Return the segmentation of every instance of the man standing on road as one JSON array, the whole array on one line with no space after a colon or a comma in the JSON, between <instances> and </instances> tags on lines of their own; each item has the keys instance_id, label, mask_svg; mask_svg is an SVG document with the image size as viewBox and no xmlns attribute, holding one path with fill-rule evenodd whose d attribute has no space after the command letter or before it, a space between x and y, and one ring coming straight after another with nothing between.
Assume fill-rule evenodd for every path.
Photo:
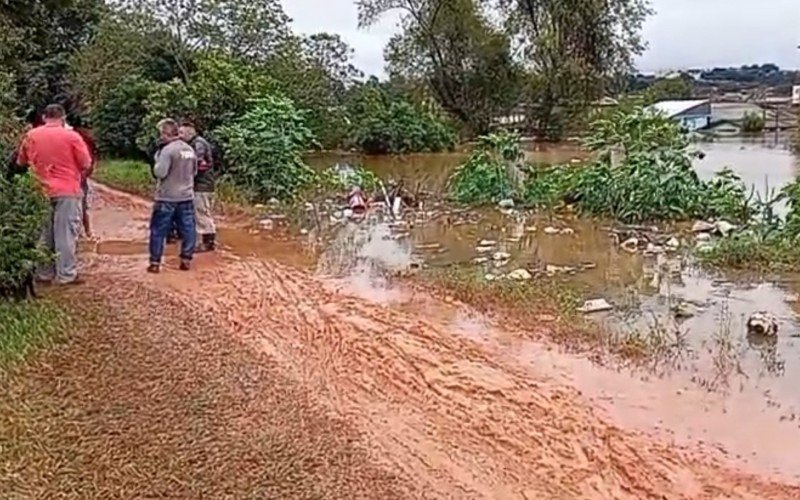
<instances>
[{"instance_id":1,"label":"man standing on road","mask_svg":"<svg viewBox=\"0 0 800 500\"><path fill-rule=\"evenodd\" d=\"M93 174L99 162L99 150L96 144L94 137L89 128L85 127L83 121L80 117L75 117L70 124L75 132L79 134L86 144L92 158L92 165L83 175L81 186L83 192L82 205L82 219L85 236L91 240L93 237L89 212L89 200L90 190L88 180Z\"/></svg>"},{"instance_id":2,"label":"man standing on road","mask_svg":"<svg viewBox=\"0 0 800 500\"><path fill-rule=\"evenodd\" d=\"M180 131L181 139L192 146L197 156L197 174L194 181L195 199L195 213L198 237L202 240L198 246L198 252L215 251L216 241L216 229L212 211L215 185L214 157L210 143L198 134L193 123L184 121L181 126Z\"/></svg>"},{"instance_id":3,"label":"man standing on road","mask_svg":"<svg viewBox=\"0 0 800 500\"><path fill-rule=\"evenodd\" d=\"M194 207L194 178L197 172L197 158L193 148L180 139L178 123L171 119L164 119L157 126L165 145L156 153L153 174L157 180L153 210L150 225L150 264L147 272L159 273L167 236L173 224L177 224L181 240L180 269L185 271L190 269L190 264L194 254L196 241L196 233Z\"/></svg>"},{"instance_id":4,"label":"man standing on road","mask_svg":"<svg viewBox=\"0 0 800 500\"><path fill-rule=\"evenodd\" d=\"M60 105L48 105L44 112L44 124L29 131L24 137L17 160L18 165L23 166L28 165L36 179L40 182L51 204L51 213L43 229L42 238L42 245L56 253L55 263L41 268L37 271L38 279L45 281L53 281L57 284L76 284L82 282L78 277L76 260L77 240L80 233L82 222L81 206L83 193L81 187L82 178L92 165L92 159L85 142L76 132L65 127L65 109Z\"/></svg>"}]
</instances>

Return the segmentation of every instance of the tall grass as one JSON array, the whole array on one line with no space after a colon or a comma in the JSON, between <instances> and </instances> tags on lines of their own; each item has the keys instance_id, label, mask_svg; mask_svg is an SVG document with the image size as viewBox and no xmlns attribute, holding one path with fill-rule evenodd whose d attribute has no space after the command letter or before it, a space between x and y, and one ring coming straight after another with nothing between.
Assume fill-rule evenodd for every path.
<instances>
[{"instance_id":1,"label":"tall grass","mask_svg":"<svg viewBox=\"0 0 800 500\"><path fill-rule=\"evenodd\" d=\"M4 371L13 364L22 360L36 349L47 346L59 337L64 331L66 327L66 317L61 309L56 305L46 300L32 301L5 301L0 301L0 372Z\"/></svg>"},{"instance_id":2,"label":"tall grass","mask_svg":"<svg viewBox=\"0 0 800 500\"><path fill-rule=\"evenodd\" d=\"M94 179L101 183L122 191L141 196L149 196L152 194L154 183L149 166L144 162L132 160L109 160L101 163L94 172Z\"/></svg>"}]
</instances>

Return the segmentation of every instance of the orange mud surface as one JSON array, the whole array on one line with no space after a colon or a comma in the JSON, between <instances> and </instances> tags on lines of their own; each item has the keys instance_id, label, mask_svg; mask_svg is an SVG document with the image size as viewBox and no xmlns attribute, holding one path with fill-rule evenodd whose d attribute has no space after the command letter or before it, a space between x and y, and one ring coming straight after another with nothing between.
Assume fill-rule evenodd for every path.
<instances>
[{"instance_id":1,"label":"orange mud surface","mask_svg":"<svg viewBox=\"0 0 800 500\"><path fill-rule=\"evenodd\" d=\"M88 283L80 293L101 293L115 298L116 313L134 307L150 309L150 321L183 322L182 316L213 317L212 331L198 337L197 343L211 334L216 345L239 345L238 350L221 355L235 366L237 355L252 370L254 354L300 392L281 397L301 397L320 417L307 421L303 413L293 415L298 429L307 434L316 425L321 436L346 433L350 465L327 469L319 474L345 474L345 481L315 482L330 487L317 498L671 499L739 498L800 499L800 488L784 477L744 465L714 446L674 440L643 425L625 425L592 402L551 359L546 345L511 356L508 349L494 348L479 339L488 333L455 320L451 307L417 292L397 300L381 300L350 289L346 283L334 282L271 258L268 252L229 237L231 249L216 255L198 256L192 273L177 272L174 254L161 275L146 275L145 243L149 204L100 187L92 221L101 242L81 255ZM226 421L216 421L217 431L245 433L270 426L269 416L258 409L275 400L278 389L254 376L247 387L251 399L245 411ZM157 492L177 498L199 497L189 486L176 483ZM166 347L160 355L157 343L149 336L150 354L159 360L169 353L179 359L181 351ZM303 261L298 249L281 242L271 248ZM188 376L169 378L173 391L181 393L181 384L197 383ZM290 488L272 496L262 490L261 497L307 498ZM190 470L199 464L176 455L175 463ZM143 384L159 382L155 375L142 373ZM314 440L306 436L297 446L313 446ZM229 460L252 460L254 451ZM166 319L157 313L161 307L171 311ZM523 338L526 332L515 332L507 338ZM368 464L368 473L352 463ZM749 422L742 422L742 433L749 431ZM141 335L158 335L152 328ZM225 482L225 473L214 476Z\"/></svg>"}]
</instances>

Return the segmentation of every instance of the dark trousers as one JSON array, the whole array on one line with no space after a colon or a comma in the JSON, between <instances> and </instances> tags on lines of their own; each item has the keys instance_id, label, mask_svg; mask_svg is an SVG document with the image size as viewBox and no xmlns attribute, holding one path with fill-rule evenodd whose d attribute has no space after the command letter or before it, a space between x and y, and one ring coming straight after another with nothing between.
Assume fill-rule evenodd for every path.
<instances>
[{"instance_id":1,"label":"dark trousers","mask_svg":"<svg viewBox=\"0 0 800 500\"><path fill-rule=\"evenodd\" d=\"M181 202L174 202L156 201L153 208L150 225L150 263L155 264L160 264L163 256L167 236L175 224L181 239L181 248L180 257L184 260L192 260L196 243L196 233L194 204L192 200Z\"/></svg>"}]
</instances>

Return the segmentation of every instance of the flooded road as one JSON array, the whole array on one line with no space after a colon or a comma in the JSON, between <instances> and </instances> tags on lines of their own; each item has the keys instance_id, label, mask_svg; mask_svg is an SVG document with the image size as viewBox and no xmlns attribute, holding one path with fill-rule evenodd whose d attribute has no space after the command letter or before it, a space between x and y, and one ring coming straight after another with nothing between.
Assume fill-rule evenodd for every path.
<instances>
[{"instance_id":1,"label":"flooded road","mask_svg":"<svg viewBox=\"0 0 800 500\"><path fill-rule=\"evenodd\" d=\"M393 491L398 498L481 498L492 499L575 498L597 499L798 498L797 455L786 443L797 442L800 429L788 422L760 427L750 404L726 411L710 401L705 391L689 388L672 399L676 385L655 381L648 383L561 352L548 342L534 340L527 329L517 329L474 314L467 305L448 302L398 285L382 295L375 288L360 290L352 280L336 280L282 262L281 249L270 255L271 238L231 224L230 245L238 250L197 256L191 273L179 272L171 255L160 275L145 274L146 254L133 255L133 246L145 236L149 203L101 188L94 221L98 237L97 251L81 254L89 293L109 293L120 307L141 306L148 316L170 303L167 322L139 321L153 327L153 352L118 358L121 370L134 358L148 362L163 344L184 351L211 334L219 341L186 377L176 377L168 362L162 369L167 383L156 391L148 372L125 380L141 380L153 400L174 401L177 394L192 395L199 368L218 365L213 355L227 344L240 345L259 353L284 377L305 388L302 400L342 423L325 427L330 435L353 429L358 433L349 441L399 482ZM223 406L243 411L233 419L219 418L219 432L253 440L268 423L257 409L270 403L276 386L252 378L238 354L231 357L228 372L234 382L226 391L241 395L243 403ZM356 243L355 259L408 259L413 249L399 240L385 240L386 230ZM175 343L168 326L196 316L214 322ZM373 481L352 481L359 498L387 498ZM190 442L203 428L190 427L184 435L167 426L170 438ZM213 418L219 410L204 404L191 411ZM736 427L756 423L744 440ZM669 401L677 407L660 417L658 410ZM250 465L252 454L232 458ZM139 346L144 340L123 330ZM321 429L311 429L311 437L324 436Z\"/></svg>"},{"instance_id":2,"label":"flooded road","mask_svg":"<svg viewBox=\"0 0 800 500\"><path fill-rule=\"evenodd\" d=\"M632 254L620 248L609 232L609 225L568 217L551 217L518 211L504 214L495 209L459 212L440 207L428 207L426 214L411 227L407 241L417 258L432 267L475 262L476 274L496 275L520 268L548 273L576 287L584 298L604 297L615 306L615 311L592 318L615 332L648 331L657 328L678 332L687 342L687 370L700 385L717 385L721 351L737 364L727 367L730 387L740 391L760 391L771 404L782 405L782 417L791 419L800 412L800 394L795 390L800 379L800 277L786 275L778 282L750 282L737 277L710 274L696 267L684 254L694 245L687 235L680 236L682 248L672 255L644 255L641 251ZM700 176L706 179L728 166L764 197L766 187L777 190L794 179L800 169L800 161L784 147L767 138L745 142L698 143L694 147L706 153L694 163ZM317 156L312 162L320 168L342 160L355 161L385 177L416 179L432 192L441 192L453 171L467 155L449 154L388 158ZM766 345L746 336L746 323L751 314L765 310L778 317L780 332L776 343ZM587 156L576 147L541 146L527 153L530 160L545 163L573 161ZM508 253L510 257L499 269L491 257L494 252ZM479 251L480 241L496 241L490 253ZM546 234L547 228L569 228L574 234Z\"/></svg>"}]
</instances>

